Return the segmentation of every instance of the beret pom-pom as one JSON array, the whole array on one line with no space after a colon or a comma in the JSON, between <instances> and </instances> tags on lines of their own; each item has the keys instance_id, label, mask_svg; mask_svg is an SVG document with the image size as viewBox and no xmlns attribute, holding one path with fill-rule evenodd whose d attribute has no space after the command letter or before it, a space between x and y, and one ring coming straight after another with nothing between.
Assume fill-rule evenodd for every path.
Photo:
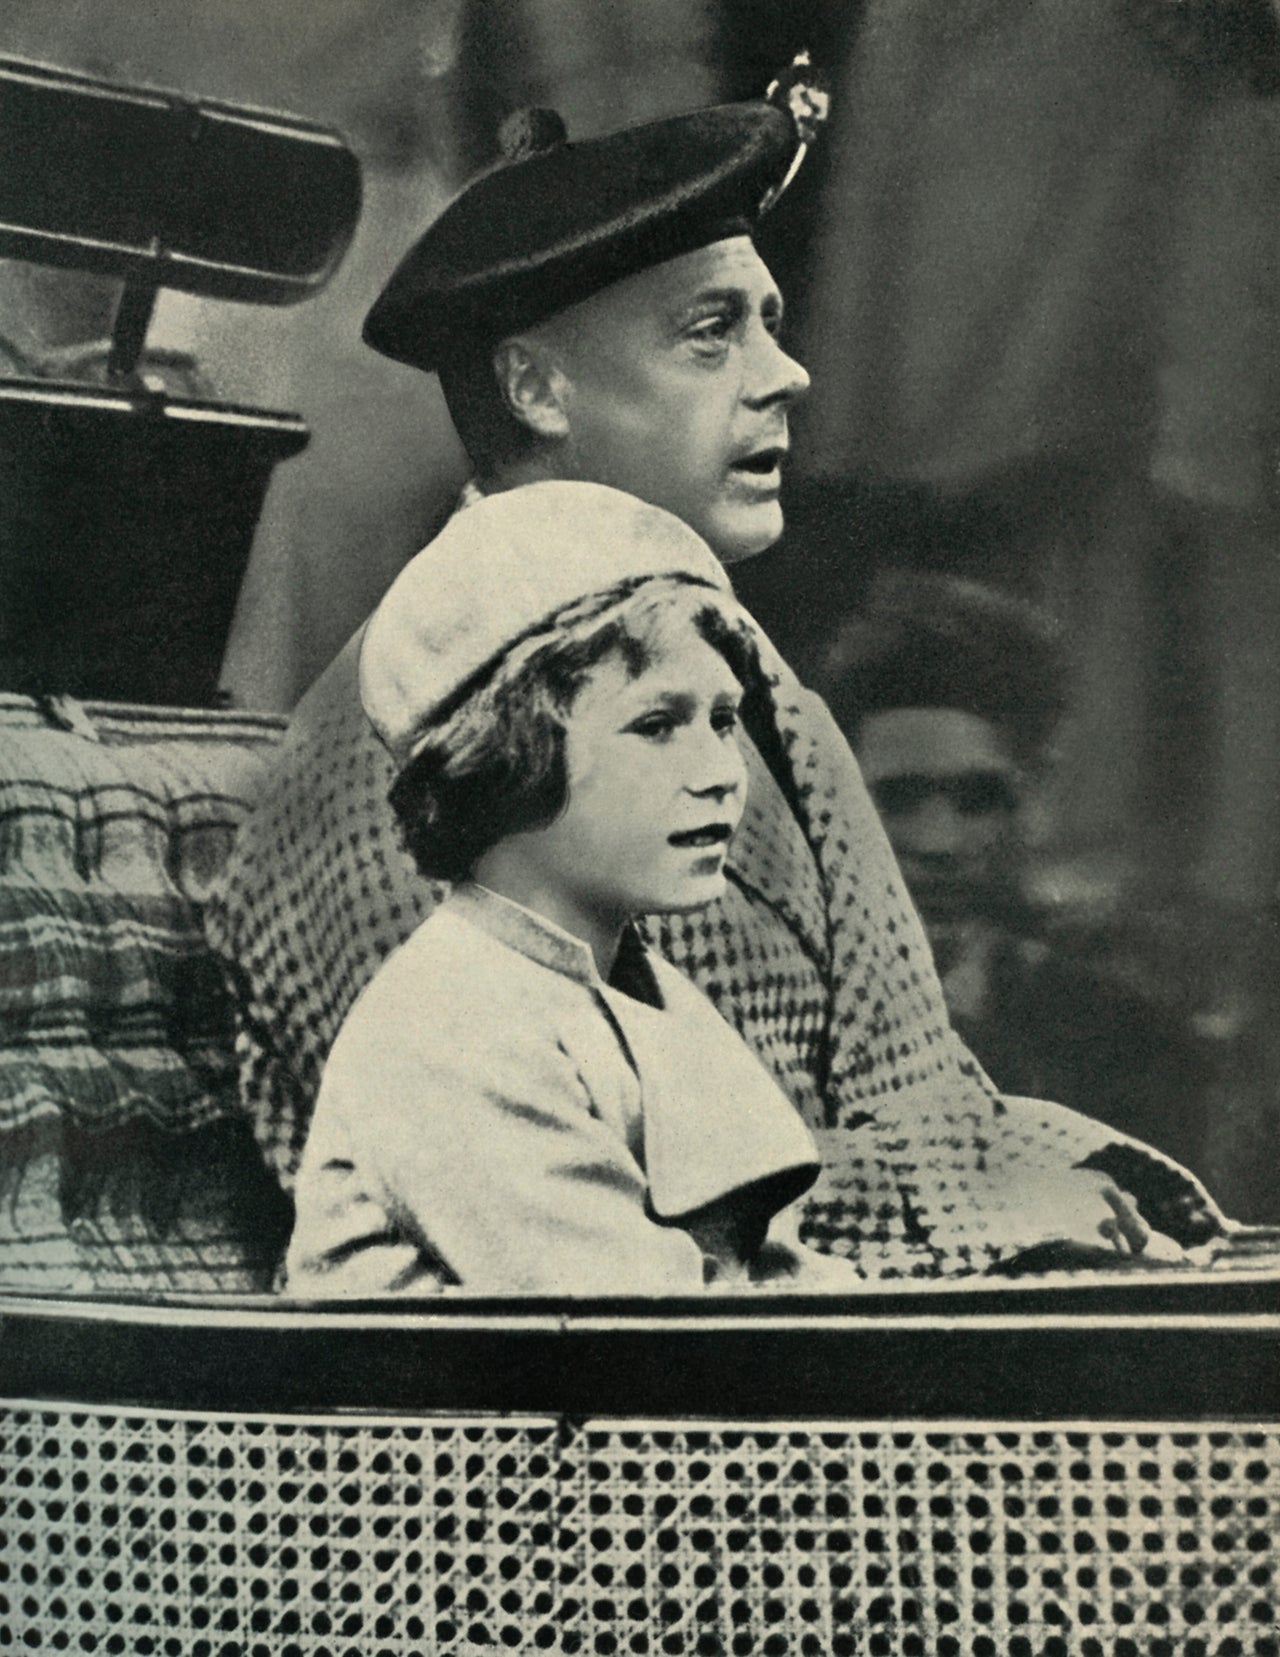
<instances>
[{"instance_id":1,"label":"beret pom-pom","mask_svg":"<svg viewBox=\"0 0 1280 1657\"><path fill-rule=\"evenodd\" d=\"M531 107L516 110L503 121L498 134L498 143L503 158L508 162L517 162L567 144L568 136L564 121L556 111L548 108Z\"/></svg>"}]
</instances>

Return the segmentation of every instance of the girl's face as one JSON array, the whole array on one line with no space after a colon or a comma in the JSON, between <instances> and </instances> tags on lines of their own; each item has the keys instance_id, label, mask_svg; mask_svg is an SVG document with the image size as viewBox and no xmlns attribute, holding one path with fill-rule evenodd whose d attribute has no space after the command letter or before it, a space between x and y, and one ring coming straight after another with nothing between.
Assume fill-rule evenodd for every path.
<instances>
[{"instance_id":1,"label":"girl's face","mask_svg":"<svg viewBox=\"0 0 1280 1657\"><path fill-rule=\"evenodd\" d=\"M727 847L743 809L747 773L738 740L739 682L722 656L697 633L691 621L665 632L651 665L633 678L620 654L605 658L577 693L566 727L567 805L550 825L502 840L476 867L477 878L592 944L638 914L696 909L722 895Z\"/></svg>"}]
</instances>

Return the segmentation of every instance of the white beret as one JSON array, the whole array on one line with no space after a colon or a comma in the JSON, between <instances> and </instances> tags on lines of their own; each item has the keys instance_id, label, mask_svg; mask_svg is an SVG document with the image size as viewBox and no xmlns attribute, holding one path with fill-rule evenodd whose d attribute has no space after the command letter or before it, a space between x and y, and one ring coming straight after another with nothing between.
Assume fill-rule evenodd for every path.
<instances>
[{"instance_id":1,"label":"white beret","mask_svg":"<svg viewBox=\"0 0 1280 1657\"><path fill-rule=\"evenodd\" d=\"M587 482L545 481L490 495L455 514L439 535L403 569L368 622L360 649L359 690L365 713L401 769L413 758L433 717L465 683L570 604L620 584L664 576L682 576L732 596L727 574L701 537L674 515L619 490Z\"/></svg>"}]
</instances>

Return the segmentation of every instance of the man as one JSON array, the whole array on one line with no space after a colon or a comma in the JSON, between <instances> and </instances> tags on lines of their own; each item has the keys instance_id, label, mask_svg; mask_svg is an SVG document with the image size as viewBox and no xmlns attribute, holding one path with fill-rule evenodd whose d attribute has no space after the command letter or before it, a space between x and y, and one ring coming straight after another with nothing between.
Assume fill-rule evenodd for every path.
<instances>
[{"instance_id":1,"label":"man","mask_svg":"<svg viewBox=\"0 0 1280 1657\"><path fill-rule=\"evenodd\" d=\"M750 234L794 168L798 131L790 113L762 102L711 109L572 145L550 112L532 112L506 128L506 160L466 188L409 253L369 315L364 336L379 351L438 374L483 493L551 477L604 482L680 514L726 563L764 550L781 531L779 488L791 406L808 379L779 343L782 302ZM928 949L851 756L824 707L767 653L766 678L746 700L749 807L729 860L729 891L709 912L650 923L649 939L700 986L767 1063L822 1145L826 1173L809 1215L813 1241L854 1258L869 1276L981 1270L1048 1237L1141 1249L1148 1225L1102 1173L1075 1165L1105 1152L1111 1136L1067 1111L1000 1100L949 1028ZM382 960L429 911L441 893L414 875L385 803L392 765L366 727L355 691L356 637L301 703L211 914L212 937L241 980L245 1093L268 1152L286 1184L292 1179L323 1062L345 1012ZM1161 1192L1199 1188L1145 1151L1137 1156L1151 1189L1150 1221L1165 1224Z\"/></svg>"},{"instance_id":2,"label":"man","mask_svg":"<svg viewBox=\"0 0 1280 1657\"><path fill-rule=\"evenodd\" d=\"M823 688L837 721L849 737L928 935L953 1024L996 1083L1006 1092L1057 1099L1197 1165L1202 1162L1210 1052L1173 1010L1129 986L1097 960L1045 936L1044 920L1028 896L1025 809L1028 786L1045 767L1050 743L1065 709L1065 660L1050 619L1009 594L946 575L916 570L885 570L877 579L861 612L839 630L825 665Z\"/></svg>"}]
</instances>

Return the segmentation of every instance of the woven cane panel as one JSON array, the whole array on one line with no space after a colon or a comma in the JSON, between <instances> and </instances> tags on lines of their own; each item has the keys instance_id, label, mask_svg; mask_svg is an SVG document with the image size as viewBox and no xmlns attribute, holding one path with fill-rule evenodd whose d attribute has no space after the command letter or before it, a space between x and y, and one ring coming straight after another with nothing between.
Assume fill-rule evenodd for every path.
<instances>
[{"instance_id":1,"label":"woven cane panel","mask_svg":"<svg viewBox=\"0 0 1280 1657\"><path fill-rule=\"evenodd\" d=\"M771 1654L1014 1657L1056 1654L1275 1654L1272 1534L1280 1485L1280 1442L1264 1434L1064 1431L728 1431L589 1431L579 1443L570 1491L588 1540L591 1626L612 1628L617 1642L594 1650ZM627 1643L636 1623L662 1634L647 1648Z\"/></svg>"},{"instance_id":2,"label":"woven cane panel","mask_svg":"<svg viewBox=\"0 0 1280 1657\"><path fill-rule=\"evenodd\" d=\"M804 1427L789 1429L594 1424L576 1430L552 1421L302 1422L130 1415L37 1406L0 1415L0 1648L170 1657L375 1657L490 1650L778 1657L913 1657L1277 1657L1274 1581L1280 1442L1275 1430Z\"/></svg>"},{"instance_id":3,"label":"woven cane panel","mask_svg":"<svg viewBox=\"0 0 1280 1657\"><path fill-rule=\"evenodd\" d=\"M0 1426L0 1647L164 1657L309 1657L519 1647L553 1618L554 1594L549 1584L557 1466L555 1423L475 1422L348 1426L73 1413L12 1411Z\"/></svg>"}]
</instances>

